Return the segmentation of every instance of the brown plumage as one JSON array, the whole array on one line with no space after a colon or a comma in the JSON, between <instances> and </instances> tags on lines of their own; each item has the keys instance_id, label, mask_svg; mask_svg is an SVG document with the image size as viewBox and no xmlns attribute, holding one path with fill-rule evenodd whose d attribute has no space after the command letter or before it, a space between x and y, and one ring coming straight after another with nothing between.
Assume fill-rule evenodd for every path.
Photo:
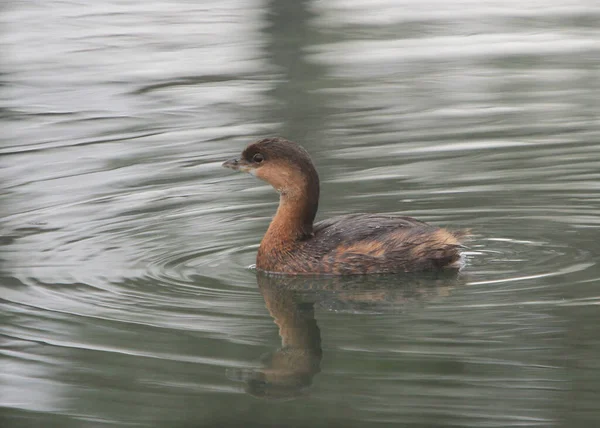
<instances>
[{"instance_id":1,"label":"brown plumage","mask_svg":"<svg viewBox=\"0 0 600 428\"><path fill-rule=\"evenodd\" d=\"M318 208L319 192L319 178L308 152L298 144L281 138L267 138L251 144L243 151L241 158L227 161L222 166L256 175L273 186L280 194L280 205L260 245L257 256L257 268L269 272L292 274L331 274L340 275L408 272L444 269L458 269L460 265L460 239L465 232L450 232L409 217L378 214L351 214L313 223Z\"/></svg>"}]
</instances>

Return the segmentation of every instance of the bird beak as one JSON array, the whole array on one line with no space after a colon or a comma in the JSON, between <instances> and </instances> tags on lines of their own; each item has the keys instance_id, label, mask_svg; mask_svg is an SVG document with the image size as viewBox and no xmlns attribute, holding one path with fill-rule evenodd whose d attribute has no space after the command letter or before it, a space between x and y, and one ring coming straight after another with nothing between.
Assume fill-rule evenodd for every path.
<instances>
[{"instance_id":1,"label":"bird beak","mask_svg":"<svg viewBox=\"0 0 600 428\"><path fill-rule=\"evenodd\" d=\"M226 161L222 164L223 167L231 169L235 171L248 172L251 168L247 161L233 158Z\"/></svg>"},{"instance_id":2,"label":"bird beak","mask_svg":"<svg viewBox=\"0 0 600 428\"><path fill-rule=\"evenodd\" d=\"M228 168L235 170L238 170L239 168L239 160L234 158L233 158L226 161L222 164L223 167Z\"/></svg>"}]
</instances>

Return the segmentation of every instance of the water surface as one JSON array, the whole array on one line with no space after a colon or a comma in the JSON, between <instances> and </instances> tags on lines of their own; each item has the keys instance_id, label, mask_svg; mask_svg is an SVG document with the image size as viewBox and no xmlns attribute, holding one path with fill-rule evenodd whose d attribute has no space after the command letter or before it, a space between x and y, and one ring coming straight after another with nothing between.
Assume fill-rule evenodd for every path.
<instances>
[{"instance_id":1,"label":"water surface","mask_svg":"<svg viewBox=\"0 0 600 428\"><path fill-rule=\"evenodd\" d=\"M593 1L327 1L234 1L9 2L0 12L0 281L2 325L0 423L10 427L399 426L421 427L594 426L600 422L599 248L600 186L600 7ZM454 229L471 228L465 267L458 277L433 275L315 280L263 278L248 267L277 204L276 193L262 183L219 167L255 138L279 134L301 143L312 153L323 183L319 219L354 212L396 212Z\"/></svg>"}]
</instances>

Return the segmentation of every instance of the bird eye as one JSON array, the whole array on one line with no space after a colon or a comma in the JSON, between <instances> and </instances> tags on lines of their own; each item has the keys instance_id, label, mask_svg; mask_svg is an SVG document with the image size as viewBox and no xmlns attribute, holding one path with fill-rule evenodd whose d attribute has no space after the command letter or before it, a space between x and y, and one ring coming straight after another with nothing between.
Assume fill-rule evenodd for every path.
<instances>
[{"instance_id":1,"label":"bird eye","mask_svg":"<svg viewBox=\"0 0 600 428\"><path fill-rule=\"evenodd\" d=\"M263 155L259 153L257 153L253 156L252 160L257 163L261 163L264 159Z\"/></svg>"}]
</instances>

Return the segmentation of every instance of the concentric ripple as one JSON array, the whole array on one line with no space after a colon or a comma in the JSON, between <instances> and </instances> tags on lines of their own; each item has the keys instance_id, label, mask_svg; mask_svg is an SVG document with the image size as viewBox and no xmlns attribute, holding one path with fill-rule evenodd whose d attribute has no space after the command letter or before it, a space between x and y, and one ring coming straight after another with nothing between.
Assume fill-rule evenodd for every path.
<instances>
[{"instance_id":1,"label":"concentric ripple","mask_svg":"<svg viewBox=\"0 0 600 428\"><path fill-rule=\"evenodd\" d=\"M0 298L2 321L0 426L142 426L146 427L263 426L566 426L577 428L599 425L600 345L597 328L600 299L597 231L600 227L599 12L597 1L435 0L216 2L72 2L8 2L0 11ZM465 267L457 277L427 276L382 278L274 279L265 282L249 267L277 203L277 195L266 184L219 167L253 138L278 134L303 143L315 160L322 183L318 219L356 212L398 212L451 229L470 229Z\"/></svg>"}]
</instances>

